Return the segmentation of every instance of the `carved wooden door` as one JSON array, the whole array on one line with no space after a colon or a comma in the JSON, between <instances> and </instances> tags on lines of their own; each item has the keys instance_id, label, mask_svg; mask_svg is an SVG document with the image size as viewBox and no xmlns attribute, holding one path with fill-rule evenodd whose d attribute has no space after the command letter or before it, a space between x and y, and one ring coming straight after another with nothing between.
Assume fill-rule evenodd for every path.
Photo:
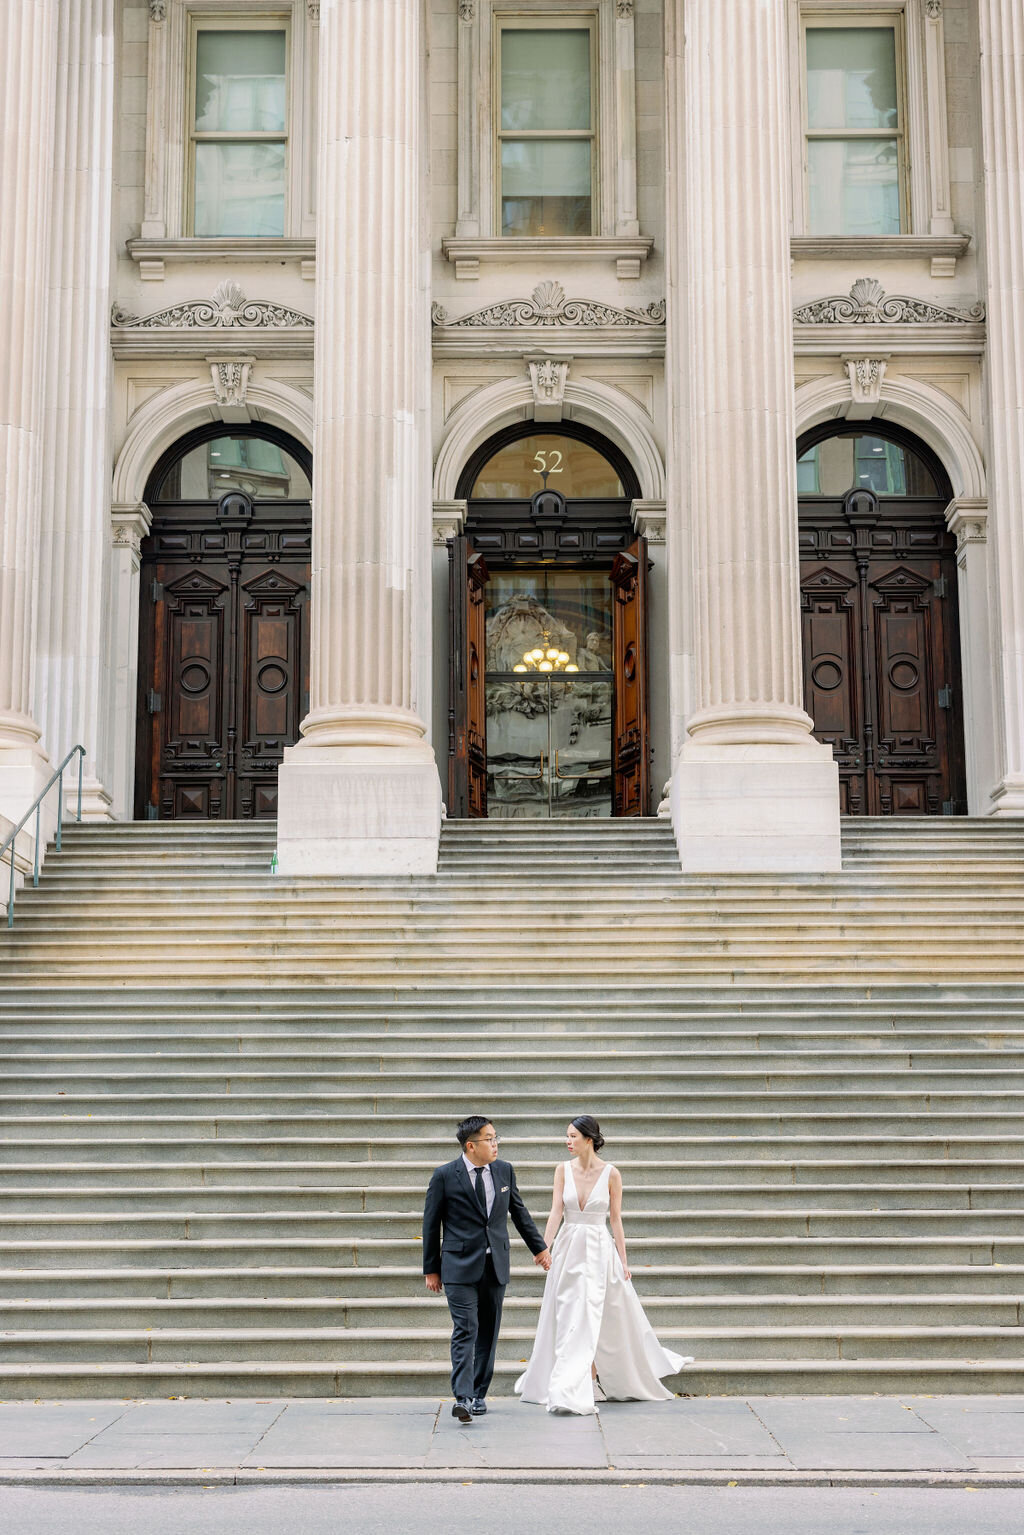
<instances>
[{"instance_id":1,"label":"carved wooden door","mask_svg":"<svg viewBox=\"0 0 1024 1535\"><path fill-rule=\"evenodd\" d=\"M214 520L194 507L161 507L143 551L136 815L142 818L177 819L270 818L277 812L277 772L285 747L296 742L308 701L308 600L310 529L309 506L257 507L241 492L223 498Z\"/></svg>"},{"instance_id":2,"label":"carved wooden door","mask_svg":"<svg viewBox=\"0 0 1024 1535\"><path fill-rule=\"evenodd\" d=\"M449 609L451 617L449 716L449 783L447 812L452 818L487 817L486 700L486 635L484 590L488 577L487 564L464 535L449 541L450 598Z\"/></svg>"},{"instance_id":3,"label":"carved wooden door","mask_svg":"<svg viewBox=\"0 0 1024 1535\"><path fill-rule=\"evenodd\" d=\"M612 744L613 787L613 814L617 816L641 816L648 813L650 794L650 755L648 735L648 686L647 608L648 560L646 539L638 538L628 550L617 554L610 577L614 591L613 617L614 712Z\"/></svg>"},{"instance_id":4,"label":"carved wooden door","mask_svg":"<svg viewBox=\"0 0 1024 1535\"><path fill-rule=\"evenodd\" d=\"M869 490L848 493L840 507L820 506L801 518L803 641L805 706L815 723L815 735L832 746L839 765L842 811L855 815L917 815L966 813L966 805L954 543L941 516L899 503L883 503Z\"/></svg>"}]
</instances>

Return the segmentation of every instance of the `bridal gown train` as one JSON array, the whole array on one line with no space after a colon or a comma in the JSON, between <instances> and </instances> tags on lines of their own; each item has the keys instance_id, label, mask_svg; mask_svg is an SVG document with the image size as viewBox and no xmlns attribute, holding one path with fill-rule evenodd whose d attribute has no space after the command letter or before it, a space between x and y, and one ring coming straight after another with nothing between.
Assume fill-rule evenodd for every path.
<instances>
[{"instance_id":1,"label":"bridal gown train","mask_svg":"<svg viewBox=\"0 0 1024 1535\"><path fill-rule=\"evenodd\" d=\"M610 1207L609 1184L611 1165L607 1163L581 1210L570 1163L565 1165L564 1222L552 1246L552 1260L545 1284L536 1339L528 1366L513 1388L525 1400L546 1406L549 1411L591 1415L596 1411L591 1366L595 1362L605 1396L611 1400L662 1400L673 1396L660 1382L693 1361L664 1349L653 1332L631 1282L627 1279L607 1223Z\"/></svg>"}]
</instances>

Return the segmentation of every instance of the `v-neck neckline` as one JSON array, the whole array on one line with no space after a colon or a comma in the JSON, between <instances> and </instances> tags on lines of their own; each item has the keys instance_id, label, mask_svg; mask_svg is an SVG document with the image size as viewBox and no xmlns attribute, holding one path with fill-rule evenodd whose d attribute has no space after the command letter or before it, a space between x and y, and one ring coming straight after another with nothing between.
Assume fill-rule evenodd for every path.
<instances>
[{"instance_id":1,"label":"v-neck neckline","mask_svg":"<svg viewBox=\"0 0 1024 1535\"><path fill-rule=\"evenodd\" d=\"M599 1184L601 1179L611 1164L606 1163L599 1173L583 1204L579 1204L579 1195L571 1160L567 1165L572 1182L574 1198L579 1213L584 1213Z\"/></svg>"}]
</instances>

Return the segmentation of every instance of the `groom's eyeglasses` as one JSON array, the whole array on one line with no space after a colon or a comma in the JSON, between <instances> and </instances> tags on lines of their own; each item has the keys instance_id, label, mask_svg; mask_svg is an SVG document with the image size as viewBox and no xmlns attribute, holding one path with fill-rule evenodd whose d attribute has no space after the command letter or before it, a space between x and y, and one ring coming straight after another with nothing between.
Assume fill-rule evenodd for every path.
<instances>
[{"instance_id":1,"label":"groom's eyeglasses","mask_svg":"<svg viewBox=\"0 0 1024 1535\"><path fill-rule=\"evenodd\" d=\"M496 1146L500 1144L500 1137L496 1136L492 1136L490 1137L483 1137L478 1139L484 1142L483 1143Z\"/></svg>"}]
</instances>

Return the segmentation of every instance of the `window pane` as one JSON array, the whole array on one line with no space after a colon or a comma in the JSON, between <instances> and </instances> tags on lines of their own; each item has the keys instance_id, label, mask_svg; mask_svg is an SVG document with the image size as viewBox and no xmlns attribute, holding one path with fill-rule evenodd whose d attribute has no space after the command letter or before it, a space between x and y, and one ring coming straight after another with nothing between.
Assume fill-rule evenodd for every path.
<instances>
[{"instance_id":1,"label":"window pane","mask_svg":"<svg viewBox=\"0 0 1024 1535\"><path fill-rule=\"evenodd\" d=\"M489 672L512 672L526 652L540 645L556 644L569 654L571 662L584 672L610 672L612 665L612 589L607 572L556 571L551 569L534 572L491 572L485 591L486 613L486 667Z\"/></svg>"},{"instance_id":2,"label":"window pane","mask_svg":"<svg viewBox=\"0 0 1024 1535\"><path fill-rule=\"evenodd\" d=\"M807 86L809 127L821 129L865 129L898 127L895 34L891 28L823 28L807 30Z\"/></svg>"},{"instance_id":3,"label":"window pane","mask_svg":"<svg viewBox=\"0 0 1024 1535\"><path fill-rule=\"evenodd\" d=\"M220 236L267 237L283 235L285 198L285 148L283 144L224 143L200 142L195 145L195 208L194 231L196 236Z\"/></svg>"},{"instance_id":4,"label":"window pane","mask_svg":"<svg viewBox=\"0 0 1024 1535\"><path fill-rule=\"evenodd\" d=\"M898 155L897 142L891 139L813 140L808 142L809 202L809 232L813 235L838 234L872 236L898 234L901 228Z\"/></svg>"},{"instance_id":5,"label":"window pane","mask_svg":"<svg viewBox=\"0 0 1024 1535\"><path fill-rule=\"evenodd\" d=\"M624 496L623 487L614 468L603 455L586 443L554 433L537 433L516 441L499 450L481 470L471 493L474 499L528 499L546 486L559 491L567 498L615 499Z\"/></svg>"},{"instance_id":6,"label":"window pane","mask_svg":"<svg viewBox=\"0 0 1024 1535\"><path fill-rule=\"evenodd\" d=\"M285 124L285 35L283 31L204 31L198 32L195 119L197 129L206 131L271 132L283 131Z\"/></svg>"},{"instance_id":7,"label":"window pane","mask_svg":"<svg viewBox=\"0 0 1024 1535\"><path fill-rule=\"evenodd\" d=\"M848 434L829 438L807 451L798 461L798 488L801 494L845 495L850 489L864 487L881 496L939 496L939 491L932 472L920 457L910 449L875 436Z\"/></svg>"},{"instance_id":8,"label":"window pane","mask_svg":"<svg viewBox=\"0 0 1024 1535\"><path fill-rule=\"evenodd\" d=\"M506 235L589 235L592 230L591 192L591 144L589 140L531 140L527 141L503 141L501 147L502 187L502 232Z\"/></svg>"},{"instance_id":9,"label":"window pane","mask_svg":"<svg viewBox=\"0 0 1024 1535\"><path fill-rule=\"evenodd\" d=\"M310 500L311 487L302 467L277 444L258 438L238 436L218 438L194 448L174 464L162 483L156 498L157 502L178 501L217 501L229 490L244 490L256 500Z\"/></svg>"},{"instance_id":10,"label":"window pane","mask_svg":"<svg viewBox=\"0 0 1024 1535\"><path fill-rule=\"evenodd\" d=\"M588 30L577 28L570 30L503 30L501 45L501 125L503 129L524 130L589 129L591 124L590 57L590 35Z\"/></svg>"}]
</instances>

